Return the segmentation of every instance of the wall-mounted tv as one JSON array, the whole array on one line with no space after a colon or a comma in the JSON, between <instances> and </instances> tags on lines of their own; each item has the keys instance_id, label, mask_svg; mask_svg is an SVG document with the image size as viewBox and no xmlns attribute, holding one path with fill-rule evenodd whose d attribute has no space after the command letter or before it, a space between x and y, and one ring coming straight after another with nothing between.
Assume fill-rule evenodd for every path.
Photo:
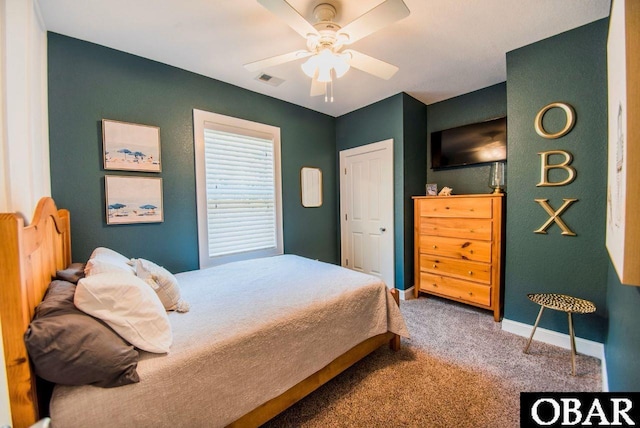
<instances>
[{"instance_id":1,"label":"wall-mounted tv","mask_svg":"<svg viewBox=\"0 0 640 428\"><path fill-rule=\"evenodd\" d=\"M488 163L498 161L507 161L507 135L506 116L482 122L467 125L431 133L431 156L433 169L438 169Z\"/></svg>"}]
</instances>

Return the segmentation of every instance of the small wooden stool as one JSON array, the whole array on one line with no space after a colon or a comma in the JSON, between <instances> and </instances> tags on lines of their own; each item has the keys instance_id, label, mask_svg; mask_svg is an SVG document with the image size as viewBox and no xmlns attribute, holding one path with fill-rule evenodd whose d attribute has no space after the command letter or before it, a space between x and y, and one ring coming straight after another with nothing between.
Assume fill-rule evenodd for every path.
<instances>
[{"instance_id":1,"label":"small wooden stool","mask_svg":"<svg viewBox=\"0 0 640 428\"><path fill-rule=\"evenodd\" d=\"M575 377L575 358L576 352L574 331L572 317L573 312L582 314L595 312L597 307L590 301L566 295L550 293L538 293L536 294L527 294L528 299L541 306L530 337L523 352L527 353L543 311L545 307L556 310L568 313L568 320L570 337L571 353L571 374Z\"/></svg>"}]
</instances>

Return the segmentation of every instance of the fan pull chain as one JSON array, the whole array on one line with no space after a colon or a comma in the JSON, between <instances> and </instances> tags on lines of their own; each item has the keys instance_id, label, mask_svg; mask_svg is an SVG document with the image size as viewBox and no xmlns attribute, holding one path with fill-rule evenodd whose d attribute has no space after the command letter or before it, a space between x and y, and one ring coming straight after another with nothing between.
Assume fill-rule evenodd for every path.
<instances>
[{"instance_id":1,"label":"fan pull chain","mask_svg":"<svg viewBox=\"0 0 640 428\"><path fill-rule=\"evenodd\" d=\"M325 102L329 102L333 103L334 102L333 91L333 80L334 76L332 76L333 72L333 69L329 70L331 79L327 82L325 82Z\"/></svg>"},{"instance_id":2,"label":"fan pull chain","mask_svg":"<svg viewBox=\"0 0 640 428\"><path fill-rule=\"evenodd\" d=\"M329 82L330 92L330 102L332 103L334 102L333 91L333 80Z\"/></svg>"}]
</instances>

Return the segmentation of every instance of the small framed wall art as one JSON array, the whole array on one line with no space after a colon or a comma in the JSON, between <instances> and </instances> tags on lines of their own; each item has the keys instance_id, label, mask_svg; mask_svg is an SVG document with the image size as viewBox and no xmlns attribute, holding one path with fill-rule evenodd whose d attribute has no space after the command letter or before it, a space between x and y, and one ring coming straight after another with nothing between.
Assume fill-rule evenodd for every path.
<instances>
[{"instance_id":1,"label":"small framed wall art","mask_svg":"<svg viewBox=\"0 0 640 428\"><path fill-rule=\"evenodd\" d=\"M129 123L103 119L102 123L103 141L103 157L105 170L121 170L151 172L161 172L160 145L160 127Z\"/></svg>"},{"instance_id":2,"label":"small framed wall art","mask_svg":"<svg viewBox=\"0 0 640 428\"><path fill-rule=\"evenodd\" d=\"M322 206L322 172L320 168L304 167L301 170L301 199L303 207L318 207Z\"/></svg>"},{"instance_id":3,"label":"small framed wall art","mask_svg":"<svg viewBox=\"0 0 640 428\"><path fill-rule=\"evenodd\" d=\"M148 223L163 222L163 201L162 178L150 177L116 176L105 175L106 223L110 225L117 224Z\"/></svg>"}]
</instances>

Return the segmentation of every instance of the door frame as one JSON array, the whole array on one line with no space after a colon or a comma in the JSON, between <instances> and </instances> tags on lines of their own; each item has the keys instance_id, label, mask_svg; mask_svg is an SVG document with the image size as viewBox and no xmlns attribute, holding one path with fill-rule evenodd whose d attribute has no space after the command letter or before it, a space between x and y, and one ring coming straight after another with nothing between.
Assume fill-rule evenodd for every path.
<instances>
[{"instance_id":1,"label":"door frame","mask_svg":"<svg viewBox=\"0 0 640 428\"><path fill-rule=\"evenodd\" d=\"M392 179L395 180L394 161L394 139L388 139L381 141L372 143L348 149L342 150L339 153L340 198L339 202L340 206L340 238L341 266L346 267L346 260L348 253L347 224L346 215L347 202L344 198L347 193L345 176L346 174L346 158L353 156L378 151L386 151L387 155L383 158L390 168ZM391 226L387 232L390 234L390 240L392 247L391 251L393 271L391 277L391 283L386 283L387 287L391 288L395 288L395 208L395 186L392 182L391 191L391 202L388 208L391 212Z\"/></svg>"}]
</instances>

